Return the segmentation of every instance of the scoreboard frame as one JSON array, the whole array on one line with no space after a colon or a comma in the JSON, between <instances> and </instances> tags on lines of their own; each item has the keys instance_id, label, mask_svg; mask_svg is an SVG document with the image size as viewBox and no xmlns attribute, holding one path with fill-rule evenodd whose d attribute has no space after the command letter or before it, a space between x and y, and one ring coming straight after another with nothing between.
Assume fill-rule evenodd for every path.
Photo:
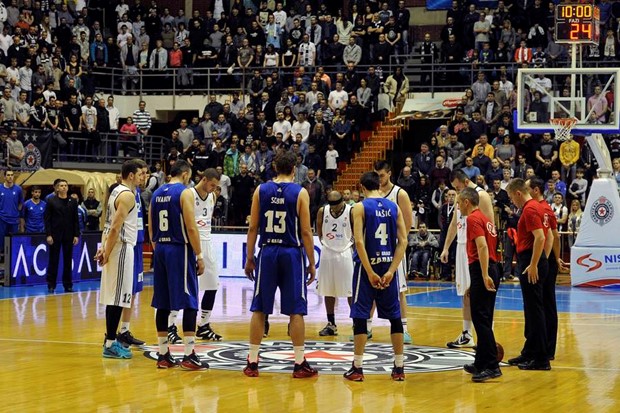
<instances>
[{"instance_id":1,"label":"scoreboard frame","mask_svg":"<svg viewBox=\"0 0 620 413\"><path fill-rule=\"evenodd\" d=\"M586 43L593 44L598 44L600 39L600 9L592 3L559 3L555 9L555 39L556 43L572 44L582 44Z\"/></svg>"}]
</instances>

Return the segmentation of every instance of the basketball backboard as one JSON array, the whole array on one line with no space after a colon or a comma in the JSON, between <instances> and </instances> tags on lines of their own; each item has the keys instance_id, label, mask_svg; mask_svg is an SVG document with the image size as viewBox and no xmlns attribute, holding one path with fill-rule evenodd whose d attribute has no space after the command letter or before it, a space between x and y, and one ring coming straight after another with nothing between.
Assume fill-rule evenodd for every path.
<instances>
[{"instance_id":1,"label":"basketball backboard","mask_svg":"<svg viewBox=\"0 0 620 413\"><path fill-rule=\"evenodd\" d=\"M620 95L620 68L525 68L518 70L516 82L518 88L518 99L514 122L517 132L541 133L555 131L549 119L558 118L576 118L577 122L573 128L574 134L609 133L620 133L620 116L618 116L616 101ZM613 107L614 111L609 110Z\"/></svg>"}]
</instances>

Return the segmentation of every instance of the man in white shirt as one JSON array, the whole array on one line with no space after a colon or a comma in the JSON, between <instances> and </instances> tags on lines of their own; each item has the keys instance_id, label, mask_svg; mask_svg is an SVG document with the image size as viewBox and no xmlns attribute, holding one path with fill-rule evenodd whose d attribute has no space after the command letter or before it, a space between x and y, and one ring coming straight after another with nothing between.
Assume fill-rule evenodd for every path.
<instances>
[{"instance_id":1,"label":"man in white shirt","mask_svg":"<svg viewBox=\"0 0 620 413\"><path fill-rule=\"evenodd\" d=\"M95 155L98 162L100 158L100 138L97 129L97 113L96 109L92 104L93 102L92 97L88 96L85 101L85 105L81 109L82 115L80 119L80 128L82 132L82 137L86 139L87 147L86 153L78 150L78 155L82 154ZM83 143L80 144L83 150Z\"/></svg>"},{"instance_id":2,"label":"man in white shirt","mask_svg":"<svg viewBox=\"0 0 620 413\"><path fill-rule=\"evenodd\" d=\"M297 119L292 125L291 134L292 136L296 136L301 133L303 142L307 141L310 135L310 130L311 126L309 122L306 120L307 112L303 111L298 114Z\"/></svg>"},{"instance_id":3,"label":"man in white shirt","mask_svg":"<svg viewBox=\"0 0 620 413\"><path fill-rule=\"evenodd\" d=\"M117 133L118 129L120 115L120 111L114 105L114 97L110 95L107 100L107 104L106 109L108 111L109 119L109 123L110 133Z\"/></svg>"},{"instance_id":4,"label":"man in white shirt","mask_svg":"<svg viewBox=\"0 0 620 413\"><path fill-rule=\"evenodd\" d=\"M281 2L276 3L276 11L273 12L275 23L279 25L281 27L285 27L287 17L287 13L283 10L283 6Z\"/></svg>"},{"instance_id":5,"label":"man in white shirt","mask_svg":"<svg viewBox=\"0 0 620 413\"><path fill-rule=\"evenodd\" d=\"M317 52L315 43L311 42L308 34L303 34L303 40L300 44L298 50L298 65L306 67L313 67L316 63L316 56Z\"/></svg>"},{"instance_id":6,"label":"man in white shirt","mask_svg":"<svg viewBox=\"0 0 620 413\"><path fill-rule=\"evenodd\" d=\"M343 90L343 86L341 82L336 82L336 90L330 92L328 99L328 103L331 110L335 112L336 109L345 109L347 105L348 97L347 92Z\"/></svg>"},{"instance_id":7,"label":"man in white shirt","mask_svg":"<svg viewBox=\"0 0 620 413\"><path fill-rule=\"evenodd\" d=\"M291 131L292 127L289 121L284 119L284 114L281 110L277 114L277 121L273 125L273 132L275 136L279 133L282 133L283 138L283 142L287 142L291 135Z\"/></svg>"},{"instance_id":8,"label":"man in white shirt","mask_svg":"<svg viewBox=\"0 0 620 413\"><path fill-rule=\"evenodd\" d=\"M221 188L221 196L225 198L227 202L229 201L230 197L230 195L231 181L229 177L223 173L223 169L221 166L217 166L216 169L220 176L219 188Z\"/></svg>"}]
</instances>

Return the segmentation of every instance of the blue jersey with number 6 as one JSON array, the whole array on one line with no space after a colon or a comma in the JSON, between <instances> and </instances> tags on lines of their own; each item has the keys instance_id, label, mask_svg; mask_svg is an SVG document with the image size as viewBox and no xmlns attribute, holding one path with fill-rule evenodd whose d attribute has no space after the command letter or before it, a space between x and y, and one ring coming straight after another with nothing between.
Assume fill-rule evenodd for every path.
<instances>
[{"instance_id":1,"label":"blue jersey with number 6","mask_svg":"<svg viewBox=\"0 0 620 413\"><path fill-rule=\"evenodd\" d=\"M189 243L184 223L181 208L181 194L186 188L182 183L174 183L172 184L165 184L156 190L152 196L150 209L153 229L153 242L159 243L182 244Z\"/></svg>"},{"instance_id":2,"label":"blue jersey with number 6","mask_svg":"<svg viewBox=\"0 0 620 413\"><path fill-rule=\"evenodd\" d=\"M396 246L397 236L397 226L398 208L396 204L384 198L368 198L361 201L364 208L365 224L365 248L370 262L373 267L384 268L392 262Z\"/></svg>"},{"instance_id":3,"label":"blue jersey with number 6","mask_svg":"<svg viewBox=\"0 0 620 413\"><path fill-rule=\"evenodd\" d=\"M259 186L260 214L260 240L259 245L263 246L268 245L275 245L301 247L301 236L299 218L297 212L297 205L299 194L302 188L299 184L284 182L283 183L267 182Z\"/></svg>"}]
</instances>

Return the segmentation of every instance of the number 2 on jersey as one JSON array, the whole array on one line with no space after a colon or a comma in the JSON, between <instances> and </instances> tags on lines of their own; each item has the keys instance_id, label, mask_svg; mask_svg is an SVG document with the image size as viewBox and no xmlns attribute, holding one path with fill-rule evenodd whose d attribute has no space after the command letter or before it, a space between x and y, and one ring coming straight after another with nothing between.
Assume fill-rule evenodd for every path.
<instances>
[{"instance_id":1,"label":"number 2 on jersey","mask_svg":"<svg viewBox=\"0 0 620 413\"><path fill-rule=\"evenodd\" d=\"M387 225L386 223L380 223L377 228L374 235L376 239L380 240L380 245L384 246L388 244L388 240Z\"/></svg>"},{"instance_id":2,"label":"number 2 on jersey","mask_svg":"<svg viewBox=\"0 0 620 413\"><path fill-rule=\"evenodd\" d=\"M265 216L267 220L266 231L274 233L282 234L286 232L286 211L276 211L270 210L265 212ZM277 222L273 221L277 220Z\"/></svg>"}]
</instances>

